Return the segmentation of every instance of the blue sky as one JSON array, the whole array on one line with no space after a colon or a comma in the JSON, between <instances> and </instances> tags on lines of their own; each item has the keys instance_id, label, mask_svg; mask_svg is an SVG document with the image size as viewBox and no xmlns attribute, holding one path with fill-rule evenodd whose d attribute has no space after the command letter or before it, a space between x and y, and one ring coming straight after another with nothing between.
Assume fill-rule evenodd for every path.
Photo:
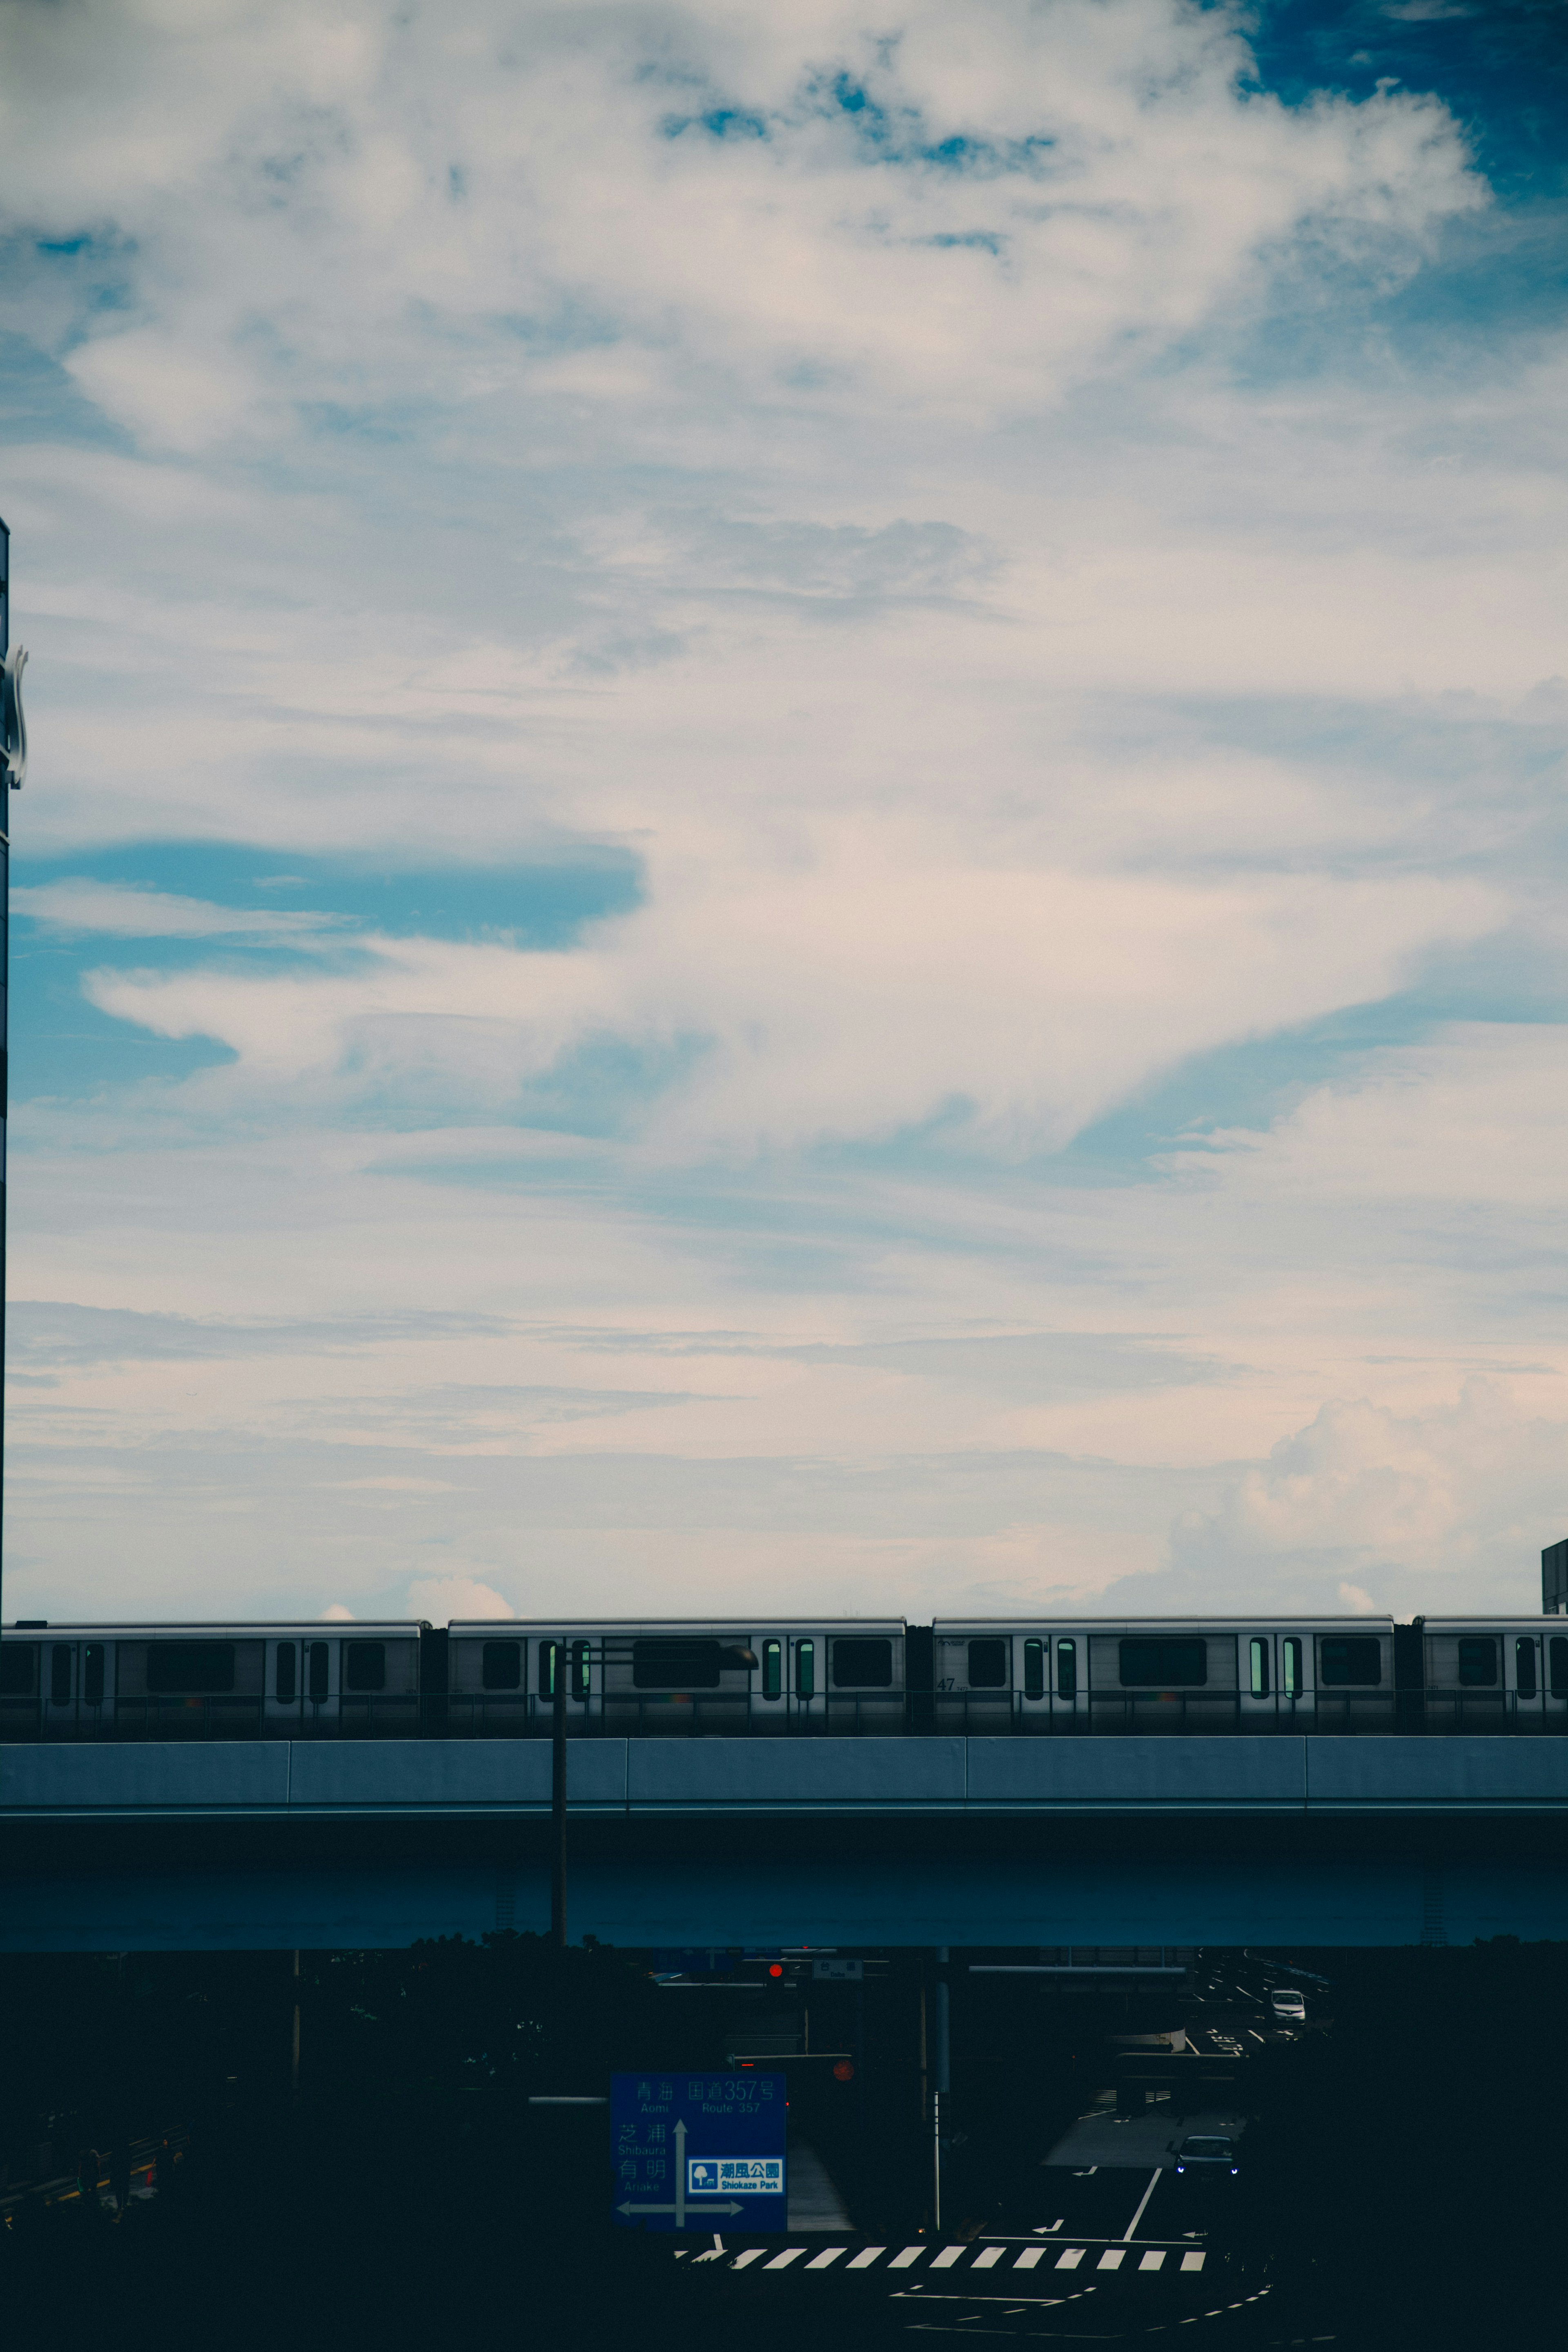
<instances>
[{"instance_id":1,"label":"blue sky","mask_svg":"<svg viewBox=\"0 0 1568 2352\"><path fill-rule=\"evenodd\" d=\"M1539 1549L1568 1525L1560 1168L1566 1137L1562 432L1568 77L1556 6L1398 0L1199 7L1170 0L997 0L970 8L657 6L112 6L16 7L5 26L0 463L36 756L14 823L8 1602L24 1613L247 1610L1012 1609L1531 1605Z\"/></svg>"}]
</instances>

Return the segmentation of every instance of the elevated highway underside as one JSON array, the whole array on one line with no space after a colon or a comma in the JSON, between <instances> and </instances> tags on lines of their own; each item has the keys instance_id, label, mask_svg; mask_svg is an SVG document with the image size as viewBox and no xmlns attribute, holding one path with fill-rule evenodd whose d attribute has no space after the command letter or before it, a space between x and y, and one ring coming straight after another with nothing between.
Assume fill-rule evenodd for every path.
<instances>
[{"instance_id":1,"label":"elevated highway underside","mask_svg":"<svg viewBox=\"0 0 1568 2352\"><path fill-rule=\"evenodd\" d=\"M1230 1738L586 1740L570 1743L570 1933L626 1946L1371 1945L1568 1938L1568 1740L1511 1738ZM0 1750L0 1818L5 1824L0 1944L9 1949L359 1948L548 1926L551 1749L542 1741L419 1741L15 1747Z\"/></svg>"}]
</instances>

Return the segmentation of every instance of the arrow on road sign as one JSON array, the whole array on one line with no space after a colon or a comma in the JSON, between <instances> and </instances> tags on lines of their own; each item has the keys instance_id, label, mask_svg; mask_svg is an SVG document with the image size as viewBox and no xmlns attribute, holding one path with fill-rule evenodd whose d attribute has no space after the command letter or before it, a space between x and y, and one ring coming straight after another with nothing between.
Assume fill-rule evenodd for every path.
<instances>
[{"instance_id":1,"label":"arrow on road sign","mask_svg":"<svg viewBox=\"0 0 1568 2352\"><path fill-rule=\"evenodd\" d=\"M639 2213L675 2213L678 2217L678 2228L683 2221L686 2208L684 2200L679 2204L634 2204L626 2201L616 2209L623 2214L629 2215ZM721 2203L704 2200L698 2210L704 2219L712 2214L739 2214L744 2210L743 2205L731 2200Z\"/></svg>"}]
</instances>

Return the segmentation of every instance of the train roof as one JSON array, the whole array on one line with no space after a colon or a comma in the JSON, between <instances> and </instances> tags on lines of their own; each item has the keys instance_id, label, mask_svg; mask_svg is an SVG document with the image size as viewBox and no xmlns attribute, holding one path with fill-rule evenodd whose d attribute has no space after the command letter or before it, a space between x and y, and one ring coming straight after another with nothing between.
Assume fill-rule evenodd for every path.
<instances>
[{"instance_id":1,"label":"train roof","mask_svg":"<svg viewBox=\"0 0 1568 2352\"><path fill-rule=\"evenodd\" d=\"M417 1620L315 1620L135 1621L15 1621L0 1630L5 1636L39 1634L110 1639L144 1638L236 1638L285 1635L300 1638L412 1636L428 1628L428 1621Z\"/></svg>"},{"instance_id":2,"label":"train roof","mask_svg":"<svg viewBox=\"0 0 1568 2352\"><path fill-rule=\"evenodd\" d=\"M904 1618L779 1616L741 1612L701 1619L586 1618L564 1613L546 1618L515 1619L489 1618L474 1621L451 1621L448 1632L466 1634L490 1633L536 1634L570 1637L574 1634L612 1633L661 1637L718 1638L751 1633L866 1634L876 1636L900 1636L908 1631Z\"/></svg>"}]
</instances>

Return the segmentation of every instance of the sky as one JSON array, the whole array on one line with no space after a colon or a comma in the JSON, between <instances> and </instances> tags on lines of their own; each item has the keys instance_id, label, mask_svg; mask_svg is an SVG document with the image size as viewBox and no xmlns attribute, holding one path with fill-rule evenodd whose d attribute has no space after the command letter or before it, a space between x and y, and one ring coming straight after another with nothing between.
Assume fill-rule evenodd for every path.
<instances>
[{"instance_id":1,"label":"sky","mask_svg":"<svg viewBox=\"0 0 1568 2352\"><path fill-rule=\"evenodd\" d=\"M1568 839L1564 619L1568 16L1560 0L879 0L533 5L526 0L14 0L0 23L0 508L13 530L13 634L27 645L31 774L14 803L5 1616L1348 1612L1539 1608L1539 1550L1568 1530Z\"/></svg>"}]
</instances>

